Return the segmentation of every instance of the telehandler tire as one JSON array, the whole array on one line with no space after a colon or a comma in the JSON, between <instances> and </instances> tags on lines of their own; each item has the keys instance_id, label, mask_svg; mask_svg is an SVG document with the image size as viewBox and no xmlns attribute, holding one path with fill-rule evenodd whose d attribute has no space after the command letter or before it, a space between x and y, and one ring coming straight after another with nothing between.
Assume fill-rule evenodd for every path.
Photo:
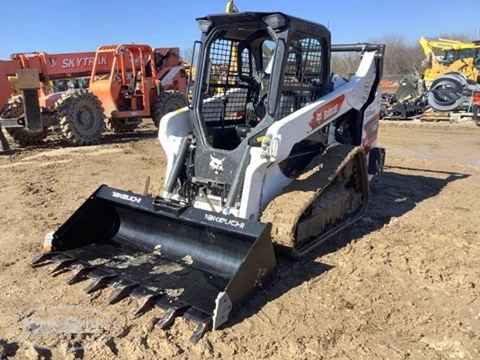
<instances>
[{"instance_id":1,"label":"telehandler tire","mask_svg":"<svg viewBox=\"0 0 480 360\"><path fill-rule=\"evenodd\" d=\"M42 142L48 135L48 128L44 127L42 132L31 132L23 128L6 128L7 132L13 140L16 143L22 146L36 145ZM24 111L23 106L23 100L22 96L18 95L10 98L4 110L1 115L1 117L6 118L17 118L23 115Z\"/></svg>"},{"instance_id":2,"label":"telehandler tire","mask_svg":"<svg viewBox=\"0 0 480 360\"><path fill-rule=\"evenodd\" d=\"M134 132L136 128L138 128L139 123L141 123L141 120L134 123L128 123L128 125L125 121L126 119L109 118L105 119L106 129L114 133L120 134L121 133L130 133ZM138 120L138 118L131 118L131 120Z\"/></svg>"},{"instance_id":3,"label":"telehandler tire","mask_svg":"<svg viewBox=\"0 0 480 360\"><path fill-rule=\"evenodd\" d=\"M157 129L163 116L170 112L180 109L188 105L188 101L185 95L178 91L164 91L157 97L152 107L152 119Z\"/></svg>"},{"instance_id":4,"label":"telehandler tire","mask_svg":"<svg viewBox=\"0 0 480 360\"><path fill-rule=\"evenodd\" d=\"M104 118L105 120L104 109L102 104L96 95L85 89L73 89L64 93L56 103L56 109L61 132L68 142L74 145L83 146L97 144L100 142L105 126Z\"/></svg>"}]
</instances>

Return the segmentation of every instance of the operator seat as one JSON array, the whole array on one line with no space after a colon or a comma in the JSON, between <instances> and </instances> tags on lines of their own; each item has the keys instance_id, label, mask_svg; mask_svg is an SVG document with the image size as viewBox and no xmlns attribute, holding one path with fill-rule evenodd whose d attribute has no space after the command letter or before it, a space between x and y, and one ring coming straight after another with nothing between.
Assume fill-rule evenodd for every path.
<instances>
[{"instance_id":1,"label":"operator seat","mask_svg":"<svg viewBox=\"0 0 480 360\"><path fill-rule=\"evenodd\" d=\"M272 57L269 62L262 76L261 83L261 88L259 92L259 101L251 108L248 106L252 103L247 104L246 115L245 113L247 124L237 126L236 129L237 136L241 139L244 139L259 122L261 122L267 113L267 108L265 102L268 95L268 85L270 78L271 71L273 66L273 62L274 58Z\"/></svg>"},{"instance_id":2,"label":"operator seat","mask_svg":"<svg viewBox=\"0 0 480 360\"><path fill-rule=\"evenodd\" d=\"M132 78L125 92L125 95L129 95L131 96L135 94L135 92L136 86L139 81L141 81L142 73L140 70L135 76L132 76Z\"/></svg>"}]
</instances>

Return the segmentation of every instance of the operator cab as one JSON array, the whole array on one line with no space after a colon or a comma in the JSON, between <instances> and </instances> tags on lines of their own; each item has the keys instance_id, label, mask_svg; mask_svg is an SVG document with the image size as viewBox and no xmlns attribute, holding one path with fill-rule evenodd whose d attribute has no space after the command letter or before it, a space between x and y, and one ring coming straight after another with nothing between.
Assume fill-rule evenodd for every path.
<instances>
[{"instance_id":1,"label":"operator cab","mask_svg":"<svg viewBox=\"0 0 480 360\"><path fill-rule=\"evenodd\" d=\"M323 96L332 89L330 78L330 32L324 26L280 13L243 12L208 16L197 20L202 33L201 50L197 63L193 97L189 113L192 139L186 134L169 181L165 188L165 192L173 192L177 186L178 195L186 199L203 202L200 188L208 188L208 195L213 204L230 207L236 206L241 192L243 177L249 164L252 147L260 147L268 129L274 122L283 119ZM325 136L314 134L317 138L302 139L295 145L289 157L278 165L289 176L296 176L322 149Z\"/></svg>"},{"instance_id":2,"label":"operator cab","mask_svg":"<svg viewBox=\"0 0 480 360\"><path fill-rule=\"evenodd\" d=\"M198 20L203 36L202 43L204 47L197 71L197 78L193 103L193 109L196 114L195 131L197 137L204 137L203 141L205 146L228 151L236 149L242 141L260 131L264 132L275 121L287 116L322 96L328 89L330 33L321 26L276 13L234 13L226 15L214 15Z\"/></svg>"}]
</instances>

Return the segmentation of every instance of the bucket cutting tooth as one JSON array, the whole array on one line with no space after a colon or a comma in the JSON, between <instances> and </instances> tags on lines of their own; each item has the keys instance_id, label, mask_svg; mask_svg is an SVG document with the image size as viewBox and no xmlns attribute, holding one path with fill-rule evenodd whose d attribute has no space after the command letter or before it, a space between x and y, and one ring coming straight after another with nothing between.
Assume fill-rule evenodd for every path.
<instances>
[{"instance_id":1,"label":"bucket cutting tooth","mask_svg":"<svg viewBox=\"0 0 480 360\"><path fill-rule=\"evenodd\" d=\"M195 344L202 338L205 333L211 329L213 324L212 317L196 309L191 307L183 315L183 317L198 325L191 336L190 341Z\"/></svg>"},{"instance_id":2,"label":"bucket cutting tooth","mask_svg":"<svg viewBox=\"0 0 480 360\"><path fill-rule=\"evenodd\" d=\"M41 253L35 256L32 260L30 264L33 267L41 266L46 265L46 264L51 262L51 259L55 256L60 254L60 252L49 252L45 253Z\"/></svg>"},{"instance_id":3,"label":"bucket cutting tooth","mask_svg":"<svg viewBox=\"0 0 480 360\"><path fill-rule=\"evenodd\" d=\"M54 258L53 261L54 265L51 269L48 274L56 276L56 275L64 270L68 270L69 266L76 262L76 260L71 258L69 258L63 257L65 258L58 259Z\"/></svg>"},{"instance_id":4,"label":"bucket cutting tooth","mask_svg":"<svg viewBox=\"0 0 480 360\"><path fill-rule=\"evenodd\" d=\"M117 275L113 274L102 274L104 275L97 276L93 278L91 282L84 290L87 294L90 294L101 289L105 288L109 285L109 281L117 278Z\"/></svg>"},{"instance_id":5,"label":"bucket cutting tooth","mask_svg":"<svg viewBox=\"0 0 480 360\"><path fill-rule=\"evenodd\" d=\"M112 286L114 290L110 296L109 300L109 304L111 305L116 303L122 300L130 295L134 289L138 287L141 284L130 282L124 279L121 279Z\"/></svg>"},{"instance_id":6,"label":"bucket cutting tooth","mask_svg":"<svg viewBox=\"0 0 480 360\"><path fill-rule=\"evenodd\" d=\"M87 278L88 274L96 268L95 266L87 265L81 263L77 263L74 267L73 274L68 278L67 282L70 286L71 285L75 284Z\"/></svg>"},{"instance_id":7,"label":"bucket cutting tooth","mask_svg":"<svg viewBox=\"0 0 480 360\"><path fill-rule=\"evenodd\" d=\"M140 298L139 304L138 304L137 308L133 310L134 317L139 317L151 309L155 306L155 302L163 295L152 292L147 289L143 288L139 289L137 288L132 292L131 296L136 298Z\"/></svg>"},{"instance_id":8,"label":"bucket cutting tooth","mask_svg":"<svg viewBox=\"0 0 480 360\"><path fill-rule=\"evenodd\" d=\"M172 325L176 317L183 315L183 314L190 306L191 305L176 303L178 304L173 303L166 309L164 314L162 318L158 321L156 325L160 327L161 329L165 329Z\"/></svg>"}]
</instances>

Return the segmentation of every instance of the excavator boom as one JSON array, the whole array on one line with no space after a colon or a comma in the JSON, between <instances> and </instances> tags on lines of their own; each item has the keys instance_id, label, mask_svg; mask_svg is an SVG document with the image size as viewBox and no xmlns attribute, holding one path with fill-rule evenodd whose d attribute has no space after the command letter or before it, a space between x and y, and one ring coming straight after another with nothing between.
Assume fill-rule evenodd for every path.
<instances>
[{"instance_id":1,"label":"excavator boom","mask_svg":"<svg viewBox=\"0 0 480 360\"><path fill-rule=\"evenodd\" d=\"M439 49L443 51L452 49L455 50L468 49L478 47L478 44L472 43L471 42L467 43L456 40L446 39L440 38L436 39L432 38L422 37L418 40L426 56L435 55L433 49Z\"/></svg>"}]
</instances>

